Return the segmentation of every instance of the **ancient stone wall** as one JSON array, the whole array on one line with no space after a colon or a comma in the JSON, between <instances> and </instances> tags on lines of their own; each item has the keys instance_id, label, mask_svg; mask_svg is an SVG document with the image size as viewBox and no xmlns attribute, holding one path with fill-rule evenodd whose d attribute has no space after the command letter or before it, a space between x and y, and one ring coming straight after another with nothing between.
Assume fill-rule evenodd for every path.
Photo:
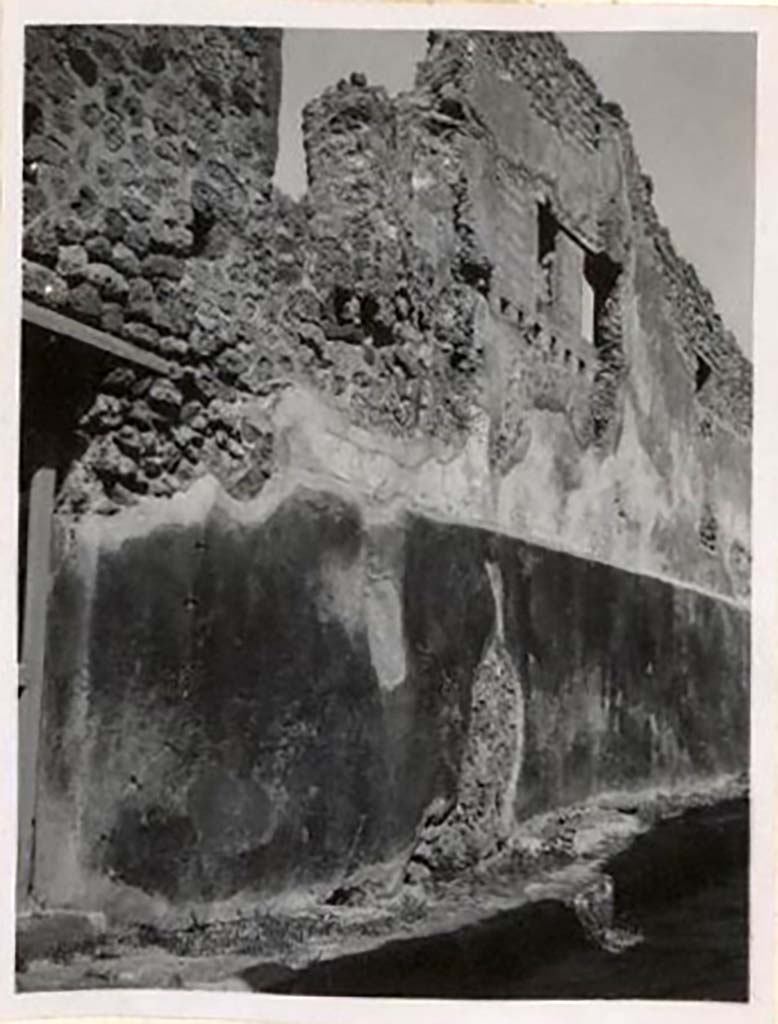
<instances>
[{"instance_id":1,"label":"ancient stone wall","mask_svg":"<svg viewBox=\"0 0 778 1024\"><path fill-rule=\"evenodd\" d=\"M340 223L346 251L352 244L362 257L339 265L338 284L312 275L313 286L334 287L382 310L381 324L353 322L350 339L368 347L358 380L379 378L365 412L374 427L410 436L432 433L455 448L487 419L494 521L504 529L533 534L625 566L691 581L723 593L745 595L748 589L751 370L690 266L675 253L666 230L659 223L622 113L601 98L593 83L553 36L541 34L435 33L415 91L391 104L359 80L332 90L309 108L305 122L315 208L324 196L315 171L320 161L340 192L335 207L361 211ZM406 359L394 313L397 266L404 268L400 307L410 311L409 341L430 357L418 367ZM332 121L349 137L335 145L326 130ZM384 350L376 363L372 350L377 337ZM384 273L386 249L393 269Z\"/></svg>"},{"instance_id":2,"label":"ancient stone wall","mask_svg":"<svg viewBox=\"0 0 778 1024\"><path fill-rule=\"evenodd\" d=\"M168 358L167 375L116 366L80 422L82 442L58 491L35 871L36 894L44 903L99 906L120 917L154 918L161 906L228 913L256 897L310 885L335 886L357 864L415 857L416 870L462 870L503 844L517 818L615 786L639 786L736 772L747 764L750 429L750 367L720 323L709 297L659 225L623 118L551 35L434 33L414 91L393 99L358 73L329 89L303 112L310 191L298 204L272 190L280 80L280 34L267 31L107 27L30 29L27 42L24 283L26 297Z\"/></svg>"},{"instance_id":3,"label":"ancient stone wall","mask_svg":"<svg viewBox=\"0 0 778 1024\"><path fill-rule=\"evenodd\" d=\"M324 897L352 874L391 861L397 872L457 874L501 848L518 819L608 789L661 786L740 770L748 754L748 615L743 610L700 594L485 531L377 509L356 495L302 487L280 498L231 499L212 482L202 481L149 516L138 508L80 523L56 572L48 668L53 689L46 709L35 877L38 897L51 905L93 906L117 920L177 921L234 915L260 899L318 885ZM393 665L381 646L392 642ZM382 616L395 601L400 614Z\"/></svg>"},{"instance_id":4,"label":"ancient stone wall","mask_svg":"<svg viewBox=\"0 0 778 1024\"><path fill-rule=\"evenodd\" d=\"M235 386L250 390L274 372L266 372L270 359L255 350L255 321L266 294L294 262L295 217L272 191L281 74L280 33L272 30L111 26L30 27L26 37L23 254L25 296L167 358L172 363L170 377L157 379L121 366L105 380L104 391L81 424L86 449L60 496L61 504L76 511L96 507L109 511L144 494L162 496L173 493L206 468L238 487L247 446L229 409Z\"/></svg>"},{"instance_id":5,"label":"ancient stone wall","mask_svg":"<svg viewBox=\"0 0 778 1024\"><path fill-rule=\"evenodd\" d=\"M215 473L233 493L256 493L273 469L273 438L243 432L238 396L274 391L295 382L313 386L359 425L404 438L432 437L455 452L484 429L488 432L493 521L511 532L529 532L618 564L692 581L730 595L747 593L751 371L690 266L678 257L657 218L623 117L551 34L434 33L414 91L395 100L356 73L308 105L303 120L310 190L300 205L271 192L280 72L279 34L249 30L31 30L28 51L25 235L26 295L169 356L176 365L170 379L153 381L119 370L82 424L89 445L61 493L62 506L111 510L144 494L168 495L204 473Z\"/></svg>"}]
</instances>

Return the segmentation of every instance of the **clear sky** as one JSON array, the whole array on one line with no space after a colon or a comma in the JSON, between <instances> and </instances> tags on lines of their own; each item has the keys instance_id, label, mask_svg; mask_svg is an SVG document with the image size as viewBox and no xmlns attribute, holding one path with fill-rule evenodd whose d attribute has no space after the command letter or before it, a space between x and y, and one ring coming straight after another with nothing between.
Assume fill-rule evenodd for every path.
<instances>
[{"instance_id":1,"label":"clear sky","mask_svg":"<svg viewBox=\"0 0 778 1024\"><path fill-rule=\"evenodd\" d=\"M590 71L606 98L620 103L631 125L643 168L654 179L654 199L661 219L671 231L678 252L695 264L701 280L711 291L725 322L735 333L744 351L750 355L752 342L751 310L753 277L756 43L753 35L715 33L565 33L561 37L571 52ZM391 94L411 87L416 65L426 50L425 33L395 31L285 30L283 79L277 185L289 194L299 197L306 185L300 125L303 104L352 71L364 71L371 83L384 84Z\"/></svg>"}]
</instances>

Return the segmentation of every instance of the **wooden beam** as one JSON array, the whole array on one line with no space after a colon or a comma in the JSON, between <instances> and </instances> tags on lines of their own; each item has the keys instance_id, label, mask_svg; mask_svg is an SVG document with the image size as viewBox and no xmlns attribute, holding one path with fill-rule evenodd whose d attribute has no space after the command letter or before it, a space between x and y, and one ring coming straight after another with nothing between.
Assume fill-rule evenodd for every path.
<instances>
[{"instance_id":1,"label":"wooden beam","mask_svg":"<svg viewBox=\"0 0 778 1024\"><path fill-rule=\"evenodd\" d=\"M22 305L22 316L23 320L61 336L71 338L163 375L171 372L173 366L168 361L133 344L90 326L24 299Z\"/></svg>"},{"instance_id":2,"label":"wooden beam","mask_svg":"<svg viewBox=\"0 0 778 1024\"><path fill-rule=\"evenodd\" d=\"M47 608L49 595L52 521L57 471L45 466L38 469L33 476L30 490L22 653L19 684L18 783L17 907L21 908L28 896L32 882L35 807L37 790L39 743L44 677Z\"/></svg>"}]
</instances>

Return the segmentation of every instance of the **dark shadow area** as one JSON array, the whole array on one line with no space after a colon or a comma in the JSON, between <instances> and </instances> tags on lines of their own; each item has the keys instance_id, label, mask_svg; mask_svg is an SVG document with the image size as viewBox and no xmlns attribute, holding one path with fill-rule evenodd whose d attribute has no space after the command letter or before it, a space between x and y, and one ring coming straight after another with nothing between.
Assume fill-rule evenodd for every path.
<instances>
[{"instance_id":1,"label":"dark shadow area","mask_svg":"<svg viewBox=\"0 0 778 1024\"><path fill-rule=\"evenodd\" d=\"M698 355L696 359L695 386L695 391L700 392L709 378L712 372L711 366L705 359Z\"/></svg>"},{"instance_id":2,"label":"dark shadow area","mask_svg":"<svg viewBox=\"0 0 778 1024\"><path fill-rule=\"evenodd\" d=\"M18 589L18 643L21 648L22 612L24 606L30 486L35 472L43 466L56 470L57 486L61 485L71 465L82 453L85 443L78 430L78 420L93 403L105 376L117 363L116 357L67 338L61 338L25 321L22 329L20 408Z\"/></svg>"},{"instance_id":3,"label":"dark shadow area","mask_svg":"<svg viewBox=\"0 0 778 1024\"><path fill-rule=\"evenodd\" d=\"M559 228L559 224L552 211L550 203L546 201L538 204L537 208L538 246L537 258L540 263L555 250L556 238Z\"/></svg>"},{"instance_id":4,"label":"dark shadow area","mask_svg":"<svg viewBox=\"0 0 778 1024\"><path fill-rule=\"evenodd\" d=\"M605 866L615 881L618 919L641 931L644 941L620 954L609 953L589 941L571 909L554 900L541 901L446 934L389 943L373 951L334 959L276 980L266 966L249 969L242 976L255 990L301 994L356 996L503 999L625 999L746 1001L748 996L748 802L740 800L692 811L657 826Z\"/></svg>"},{"instance_id":5,"label":"dark shadow area","mask_svg":"<svg viewBox=\"0 0 778 1024\"><path fill-rule=\"evenodd\" d=\"M595 348L601 348L608 344L612 344L616 339L611 337L612 329L607 322L609 300L612 296L621 270L620 266L603 253L586 252L584 263L584 276L594 294L594 322L592 335Z\"/></svg>"}]
</instances>

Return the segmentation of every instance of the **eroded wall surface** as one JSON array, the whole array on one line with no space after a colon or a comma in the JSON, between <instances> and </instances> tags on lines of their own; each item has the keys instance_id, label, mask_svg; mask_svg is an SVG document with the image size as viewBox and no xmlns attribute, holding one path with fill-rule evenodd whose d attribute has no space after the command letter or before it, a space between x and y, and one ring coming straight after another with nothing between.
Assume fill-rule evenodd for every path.
<instances>
[{"instance_id":1,"label":"eroded wall surface","mask_svg":"<svg viewBox=\"0 0 778 1024\"><path fill-rule=\"evenodd\" d=\"M150 518L128 509L112 521L84 523L63 553L54 585L42 785L38 811L36 885L54 905L89 905L131 918L237 905L316 884L334 887L356 870L389 860L450 874L469 868L503 844L517 820L604 790L666 784L740 770L747 757L748 614L703 594L486 531L405 513L382 518L358 496L297 486L268 507L259 499L242 506L205 480Z\"/></svg>"},{"instance_id":2,"label":"eroded wall surface","mask_svg":"<svg viewBox=\"0 0 778 1024\"><path fill-rule=\"evenodd\" d=\"M456 454L487 422L492 521L502 529L560 540L582 554L746 597L749 583L750 423L751 370L691 267L678 257L657 217L623 117L550 34L434 33L414 92L394 99L356 74L308 105L303 118L310 189L298 205L272 191L280 76L280 37L276 31L73 28L28 32L25 216L26 294L171 357L171 379L153 380L122 369L106 380L105 393L83 420L88 446L62 493L63 506L111 511L145 494L164 495L211 471L232 490L256 494L272 469L272 439L242 433L236 396L266 393L294 382L312 385L355 423L395 437L433 439Z\"/></svg>"},{"instance_id":3,"label":"eroded wall surface","mask_svg":"<svg viewBox=\"0 0 778 1024\"><path fill-rule=\"evenodd\" d=\"M550 34L433 33L413 91L395 98L357 74L325 91L302 115L310 190L298 204L273 189L281 67L279 31L68 26L28 29L25 105L25 296L167 358L167 375L117 364L83 417L58 491L33 888L41 903L103 908L122 919L190 909L225 914L252 899L320 883L327 889L364 865L393 861L419 872L462 872L499 847L520 818L607 789L717 776L747 766L751 370L694 273L659 223L623 117Z\"/></svg>"}]
</instances>

